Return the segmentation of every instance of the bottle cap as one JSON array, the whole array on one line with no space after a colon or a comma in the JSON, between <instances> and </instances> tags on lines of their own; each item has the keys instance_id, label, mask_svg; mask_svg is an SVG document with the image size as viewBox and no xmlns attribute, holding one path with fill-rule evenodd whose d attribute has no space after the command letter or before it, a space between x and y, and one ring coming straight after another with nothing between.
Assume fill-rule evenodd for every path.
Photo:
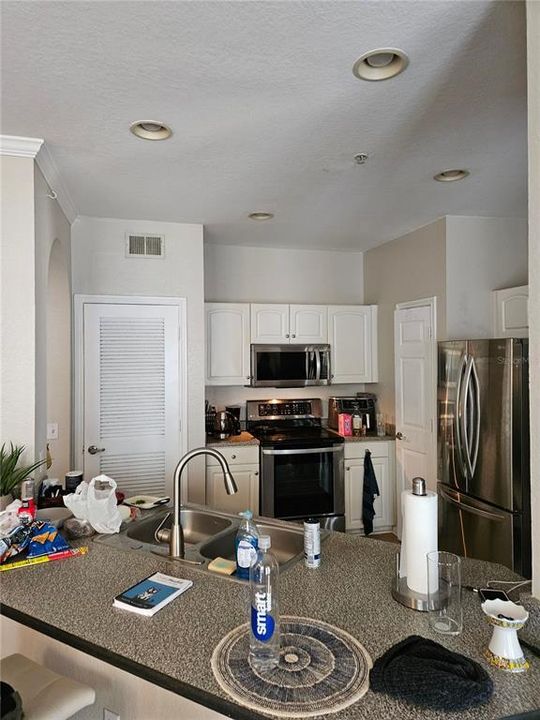
<instances>
[{"instance_id":1,"label":"bottle cap","mask_svg":"<svg viewBox=\"0 0 540 720\"><path fill-rule=\"evenodd\" d=\"M424 478L420 477L416 477L412 479L412 494L419 496L426 496L426 483Z\"/></svg>"},{"instance_id":2,"label":"bottle cap","mask_svg":"<svg viewBox=\"0 0 540 720\"><path fill-rule=\"evenodd\" d=\"M258 547L263 550L268 550L271 546L271 537L267 535L261 535L259 538L258 543Z\"/></svg>"},{"instance_id":3,"label":"bottle cap","mask_svg":"<svg viewBox=\"0 0 540 720\"><path fill-rule=\"evenodd\" d=\"M252 511L248 509L239 513L239 515L249 520L252 519L253 515Z\"/></svg>"}]
</instances>

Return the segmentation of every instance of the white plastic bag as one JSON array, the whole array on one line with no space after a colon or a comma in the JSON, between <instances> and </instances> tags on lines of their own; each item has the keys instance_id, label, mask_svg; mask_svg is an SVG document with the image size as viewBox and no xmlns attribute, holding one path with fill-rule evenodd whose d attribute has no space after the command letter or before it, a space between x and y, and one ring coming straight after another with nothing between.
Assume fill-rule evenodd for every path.
<instances>
[{"instance_id":1,"label":"white plastic bag","mask_svg":"<svg viewBox=\"0 0 540 720\"><path fill-rule=\"evenodd\" d=\"M117 505L115 490L118 483L104 474L92 479L90 483L83 482L78 485L74 493L64 496L64 503L78 519L88 520L97 533L111 534L118 532L122 521Z\"/></svg>"}]
</instances>

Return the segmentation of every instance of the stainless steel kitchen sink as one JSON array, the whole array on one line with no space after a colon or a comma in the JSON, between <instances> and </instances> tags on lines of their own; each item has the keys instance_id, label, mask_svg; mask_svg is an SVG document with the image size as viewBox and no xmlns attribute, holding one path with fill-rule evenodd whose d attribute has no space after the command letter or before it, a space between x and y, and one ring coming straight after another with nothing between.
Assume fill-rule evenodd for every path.
<instances>
[{"instance_id":1,"label":"stainless steel kitchen sink","mask_svg":"<svg viewBox=\"0 0 540 720\"><path fill-rule=\"evenodd\" d=\"M192 568L207 572L209 562L216 557L222 557L233 560L235 556L235 539L240 519L237 515L232 515L214 510L205 506L190 505L181 508L181 518L185 539L185 559L171 559L172 562L187 563ZM119 534L94 536L94 542L130 552L150 552L168 558L168 546L157 542L154 536L156 530L165 519L164 527L169 527L172 520L168 508L161 508L145 512L140 520L127 524ZM283 572L303 558L303 529L298 525L268 518L254 518L260 533L270 535L272 542L272 550ZM212 574L241 583L245 582L234 575L229 576ZM329 531L321 530L321 542L329 536Z\"/></svg>"},{"instance_id":2,"label":"stainless steel kitchen sink","mask_svg":"<svg viewBox=\"0 0 540 720\"><path fill-rule=\"evenodd\" d=\"M202 511L190 508L181 508L181 523L184 534L184 540L186 544L195 545L204 542L222 532L232 525L232 520ZM148 544L161 545L154 538L155 532L164 519L164 514L160 513L157 517L150 517L129 525L126 533L128 537ZM170 528L172 524L172 514L170 514L163 524L163 528Z\"/></svg>"},{"instance_id":3,"label":"stainless steel kitchen sink","mask_svg":"<svg viewBox=\"0 0 540 720\"><path fill-rule=\"evenodd\" d=\"M281 570L303 555L303 531L299 529L277 527L266 523L258 522L257 526L261 535L269 535L271 539L271 551L277 559ZM217 557L221 557L231 560L235 560L235 546L236 528L212 539L201 545L199 551L202 556L211 560Z\"/></svg>"}]
</instances>

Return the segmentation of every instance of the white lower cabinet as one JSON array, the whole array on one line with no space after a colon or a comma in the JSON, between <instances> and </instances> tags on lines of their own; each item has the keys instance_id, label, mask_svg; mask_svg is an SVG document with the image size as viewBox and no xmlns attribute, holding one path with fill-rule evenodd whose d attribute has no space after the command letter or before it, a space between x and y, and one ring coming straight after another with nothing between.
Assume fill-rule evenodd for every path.
<instances>
[{"instance_id":1,"label":"white lower cabinet","mask_svg":"<svg viewBox=\"0 0 540 720\"><path fill-rule=\"evenodd\" d=\"M227 461L238 488L238 492L233 495L228 495L226 491L222 471L219 464L214 458L208 457L206 465L206 502L208 506L221 511L235 513L250 509L255 515L259 515L259 450L257 446L249 446L231 449L219 449Z\"/></svg>"},{"instance_id":2,"label":"white lower cabinet","mask_svg":"<svg viewBox=\"0 0 540 720\"><path fill-rule=\"evenodd\" d=\"M374 502L375 516L373 522L374 531L391 531L395 524L395 442L376 441L372 443L367 442L345 442L345 502L346 530L359 531L363 530L362 513L362 504L365 450L370 450L372 462L380 493Z\"/></svg>"}]
</instances>

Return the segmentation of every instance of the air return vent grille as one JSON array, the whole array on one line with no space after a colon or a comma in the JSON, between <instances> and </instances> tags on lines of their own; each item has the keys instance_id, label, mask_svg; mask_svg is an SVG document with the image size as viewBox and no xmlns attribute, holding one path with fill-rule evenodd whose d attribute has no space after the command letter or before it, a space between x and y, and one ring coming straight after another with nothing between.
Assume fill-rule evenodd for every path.
<instances>
[{"instance_id":1,"label":"air return vent grille","mask_svg":"<svg viewBox=\"0 0 540 720\"><path fill-rule=\"evenodd\" d=\"M164 256L164 237L159 235L128 234L126 244L126 256L133 258L159 258Z\"/></svg>"}]
</instances>

